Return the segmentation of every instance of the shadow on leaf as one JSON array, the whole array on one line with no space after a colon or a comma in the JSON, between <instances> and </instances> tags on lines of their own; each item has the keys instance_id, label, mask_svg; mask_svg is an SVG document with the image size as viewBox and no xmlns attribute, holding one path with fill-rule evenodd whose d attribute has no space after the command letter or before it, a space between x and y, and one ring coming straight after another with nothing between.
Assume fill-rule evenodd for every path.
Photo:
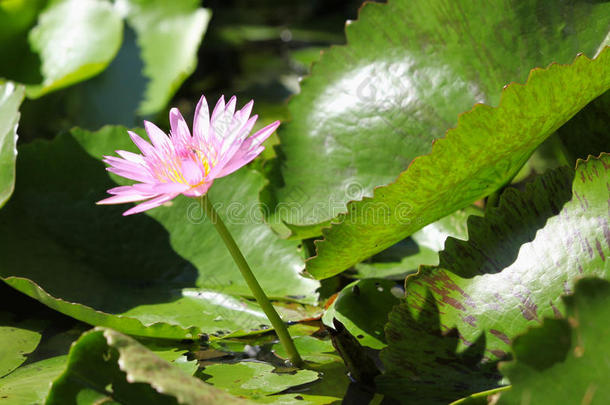
<instances>
[{"instance_id":1,"label":"shadow on leaf","mask_svg":"<svg viewBox=\"0 0 610 405\"><path fill-rule=\"evenodd\" d=\"M172 251L167 231L156 221L145 215L122 217L125 206L100 207L94 203L104 198L106 189L116 186L109 178L102 163L91 157L70 135L61 135L53 143L37 142L22 149L18 160L17 171L19 175L14 196L0 214L0 225L5 230L0 237L0 254L3 258L0 273L3 278L14 276L30 279L53 296L72 302L77 302L110 313L119 313L139 305L166 302L177 299L181 288L194 287L197 273L193 265Z\"/></svg>"},{"instance_id":2,"label":"shadow on leaf","mask_svg":"<svg viewBox=\"0 0 610 405\"><path fill-rule=\"evenodd\" d=\"M468 342L466 351L458 352L460 338L456 329L442 330L439 309L430 293L419 312L405 302L396 306L390 314L389 322L386 326L386 336L389 346L381 352L381 358L386 367L385 373L376 379L379 391L406 404L444 404L473 393L498 387L499 381L501 377L496 368L498 362L484 361L486 341L484 333L475 342Z\"/></svg>"}]
</instances>

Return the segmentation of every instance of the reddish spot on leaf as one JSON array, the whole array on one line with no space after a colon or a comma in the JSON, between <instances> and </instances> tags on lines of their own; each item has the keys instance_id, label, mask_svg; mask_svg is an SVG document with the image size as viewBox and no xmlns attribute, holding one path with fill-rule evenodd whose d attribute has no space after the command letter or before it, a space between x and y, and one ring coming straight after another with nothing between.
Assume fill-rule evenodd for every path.
<instances>
[{"instance_id":1,"label":"reddish spot on leaf","mask_svg":"<svg viewBox=\"0 0 610 405\"><path fill-rule=\"evenodd\" d=\"M495 356L500 359L501 359L506 356L506 352L505 352L501 350L491 350L490 352Z\"/></svg>"},{"instance_id":2,"label":"reddish spot on leaf","mask_svg":"<svg viewBox=\"0 0 610 405\"><path fill-rule=\"evenodd\" d=\"M464 311L466 310L465 306L457 299L450 296L452 291L458 292L465 300L468 305L474 308L475 305L472 299L451 279L447 273L443 271L425 275L424 281L428 287L436 294L441 296L441 301L459 310Z\"/></svg>"},{"instance_id":3,"label":"reddish spot on leaf","mask_svg":"<svg viewBox=\"0 0 610 405\"><path fill-rule=\"evenodd\" d=\"M599 240L597 238L596 241L596 248L600 257L601 257L602 261L605 261L605 255L602 249L602 246Z\"/></svg>"},{"instance_id":4,"label":"reddish spot on leaf","mask_svg":"<svg viewBox=\"0 0 610 405\"><path fill-rule=\"evenodd\" d=\"M550 305L553 310L555 318L557 319L561 319L563 316L559 310L553 303L554 302L550 301ZM581 268L581 272L582 274L582 270Z\"/></svg>"},{"instance_id":5,"label":"reddish spot on leaf","mask_svg":"<svg viewBox=\"0 0 610 405\"><path fill-rule=\"evenodd\" d=\"M467 316L462 317L462 322L463 320L466 324L467 323L473 327L477 328L476 319L475 317L471 315L467 315Z\"/></svg>"},{"instance_id":6,"label":"reddish spot on leaf","mask_svg":"<svg viewBox=\"0 0 610 405\"><path fill-rule=\"evenodd\" d=\"M522 305L520 305L520 309L522 314L525 319L529 321L534 320L538 320L537 311L537 305L532 301L531 296L524 297L520 297Z\"/></svg>"},{"instance_id":7,"label":"reddish spot on leaf","mask_svg":"<svg viewBox=\"0 0 610 405\"><path fill-rule=\"evenodd\" d=\"M508 345L512 344L510 339L507 335L502 332L495 329L490 329L489 331L490 333L498 338Z\"/></svg>"}]
</instances>

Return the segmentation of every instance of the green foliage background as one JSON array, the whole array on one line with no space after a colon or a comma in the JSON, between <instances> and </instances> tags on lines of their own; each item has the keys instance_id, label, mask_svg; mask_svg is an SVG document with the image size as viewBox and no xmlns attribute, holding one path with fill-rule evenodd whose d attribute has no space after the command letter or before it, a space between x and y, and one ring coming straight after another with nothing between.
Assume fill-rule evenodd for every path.
<instances>
[{"instance_id":1,"label":"green foliage background","mask_svg":"<svg viewBox=\"0 0 610 405\"><path fill-rule=\"evenodd\" d=\"M202 404L227 403L328 404L332 403L413 404L559 403L606 404L608 395L604 382L610 370L609 287L610 259L610 1L497 0L390 0L386 2L324 1L0 0L0 361L0 404ZM307 365L299 371L286 362L287 355L206 217L183 195L166 205L133 217L121 217L125 207L95 205L109 187L130 183L105 171L101 158L119 149L137 151L125 133L147 119L168 130L168 109L177 106L189 123L202 92L212 104L221 95L237 95L239 106L254 98L259 128L279 118L283 125L265 144L266 150L251 165L215 182L209 194L284 321Z\"/></svg>"}]
</instances>

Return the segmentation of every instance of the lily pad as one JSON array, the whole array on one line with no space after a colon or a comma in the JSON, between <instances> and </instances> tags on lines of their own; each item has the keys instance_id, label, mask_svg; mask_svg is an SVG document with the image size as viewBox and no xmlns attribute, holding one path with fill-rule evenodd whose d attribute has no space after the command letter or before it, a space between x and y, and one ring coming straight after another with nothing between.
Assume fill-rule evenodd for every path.
<instances>
[{"instance_id":1,"label":"lily pad","mask_svg":"<svg viewBox=\"0 0 610 405\"><path fill-rule=\"evenodd\" d=\"M573 295L565 297L567 319L545 319L542 325L515 339L513 346L516 360L502 364L500 369L510 380L512 384L511 389L501 394L498 404L549 403L605 404L610 396L610 388L607 383L607 377L610 372L610 365L607 360L610 356L610 345L608 321L610 317L610 284L605 280L590 278L579 281L576 285Z\"/></svg>"},{"instance_id":2,"label":"lily pad","mask_svg":"<svg viewBox=\"0 0 610 405\"><path fill-rule=\"evenodd\" d=\"M110 2L103 0L52 0L39 16L37 25L30 31L29 39L32 49L40 56L43 81L38 85L28 85L27 90L28 97L37 98L51 91L68 86L94 76L104 70L118 52L122 40L123 28L121 17Z\"/></svg>"},{"instance_id":3,"label":"lily pad","mask_svg":"<svg viewBox=\"0 0 610 405\"><path fill-rule=\"evenodd\" d=\"M27 365L19 368L7 376L0 379L0 395L3 405L43 404L44 403L50 389L52 381L64 371L67 359L67 356L57 356Z\"/></svg>"},{"instance_id":4,"label":"lily pad","mask_svg":"<svg viewBox=\"0 0 610 405\"><path fill-rule=\"evenodd\" d=\"M116 0L115 8L125 20L124 38L120 50L110 65L99 75L72 88L67 92L69 117L79 126L90 129L96 129L108 124L131 126L137 125L139 116L156 113L166 106L181 84L194 70L197 64L197 53L207 27L211 14L210 10L198 7L198 2L190 0L181 0L170 2L155 0Z\"/></svg>"},{"instance_id":5,"label":"lily pad","mask_svg":"<svg viewBox=\"0 0 610 405\"><path fill-rule=\"evenodd\" d=\"M376 384L378 391L405 404L446 404L472 394L497 388L502 380L497 370L497 363L488 361L485 356L485 336L481 335L476 341L472 341L466 350L458 350L461 338L455 329L447 331L440 322L439 308L433 300L427 300L422 308L418 308L414 311L406 304L397 305L390 313L385 332L388 346L380 353L385 369L384 373L376 378Z\"/></svg>"},{"instance_id":6,"label":"lily pad","mask_svg":"<svg viewBox=\"0 0 610 405\"><path fill-rule=\"evenodd\" d=\"M189 360L189 353L199 348L198 343L179 342L165 339L143 338L141 337L137 339L139 343L143 345L157 356L166 361L179 368L187 374L192 375L198 370L198 361L194 359Z\"/></svg>"},{"instance_id":7,"label":"lily pad","mask_svg":"<svg viewBox=\"0 0 610 405\"><path fill-rule=\"evenodd\" d=\"M501 197L499 207L490 209L484 218L470 217L468 241L448 239L438 267L423 266L418 273L406 279L406 300L392 311L386 331L389 346L381 355L387 373L379 379L379 384L391 396L400 397L414 390L413 375L436 390L438 400L454 400L471 393L493 388L493 374L489 375L488 386L475 387L469 381L487 377L480 372L509 353L512 339L547 317L561 317L565 311L560 296L572 291L576 280L584 276L610 277L607 202L610 198L610 155L602 154L599 159L592 158L578 165L575 173L566 168L549 172L521 192L509 188ZM437 375L442 356L435 354L443 345L449 345L447 354L454 364L452 384ZM426 338L419 325L423 322L435 328ZM417 341L417 348L405 349Z\"/></svg>"},{"instance_id":8,"label":"lily pad","mask_svg":"<svg viewBox=\"0 0 610 405\"><path fill-rule=\"evenodd\" d=\"M104 198L105 190L114 186L98 159L116 149L129 149L125 128L108 127L96 133L77 130L60 136L51 142L36 142L23 147L18 169L20 174L15 195L0 213L1 228L11 231L0 234L0 276L10 285L56 310L90 324L110 327L134 335L171 338L193 338L202 333L223 333L259 330L269 323L255 303L243 297L250 294L228 252L213 228L202 215L196 202L186 198L176 199L171 207L161 207L147 215L123 217L124 206L96 206L95 202ZM271 297L315 303L318 282L299 276L303 260L297 249L297 242L281 240L257 216L257 191L265 184L262 176L246 168L216 182L209 195L227 223L262 285ZM309 317L309 311L300 310L296 304L285 309L286 321Z\"/></svg>"},{"instance_id":9,"label":"lily pad","mask_svg":"<svg viewBox=\"0 0 610 405\"><path fill-rule=\"evenodd\" d=\"M197 62L196 56L211 15L208 9L200 8L197 1L181 0L170 3L160 0L119 0L112 2L105 0L54 0L47 2L38 0L32 4L7 6L6 17L0 8L0 21L5 28L0 30L0 49L8 55L12 55L12 67L2 67L0 75L28 84L27 95L31 98L38 98L50 92L82 82L79 87L68 93L70 115L81 124L97 128L103 123L122 123L133 126L136 114L143 115L155 113L164 107L182 83L195 69ZM101 108L111 98L115 104L108 109ZM120 60L114 61L120 48ZM121 82L122 88L114 85L117 80ZM124 28L128 31L123 39Z\"/></svg>"},{"instance_id":10,"label":"lily pad","mask_svg":"<svg viewBox=\"0 0 610 405\"><path fill-rule=\"evenodd\" d=\"M30 319L18 320L13 319L13 315L7 312L0 311L0 377L5 376L25 362L27 358L27 354L31 353L39 344L41 338L41 334L46 322L34 318Z\"/></svg>"},{"instance_id":11,"label":"lily pad","mask_svg":"<svg viewBox=\"0 0 610 405\"><path fill-rule=\"evenodd\" d=\"M195 378L190 376L159 357L133 339L110 329L98 328L83 334L70 350L66 370L53 381L46 403L50 405L57 404L74 403L77 399L88 398L99 400L111 399L125 405L132 404L213 404L221 402L231 404L246 404L250 402L232 396Z\"/></svg>"},{"instance_id":12,"label":"lily pad","mask_svg":"<svg viewBox=\"0 0 610 405\"><path fill-rule=\"evenodd\" d=\"M207 9L199 8L197 1L189 0L182 0L169 2L162 0L117 0L117 8L126 14L126 21L136 32L138 44L141 50L141 57L144 64L143 74L150 80L147 85L146 93L138 112L143 115L157 112L166 105L180 85L195 69L197 62L197 52L211 16L211 12Z\"/></svg>"},{"instance_id":13,"label":"lily pad","mask_svg":"<svg viewBox=\"0 0 610 405\"><path fill-rule=\"evenodd\" d=\"M294 343L301 357L306 361L320 364L334 362L340 362L342 361L336 352L332 344L331 340L324 340L311 336L299 336L295 337L292 334ZM290 356L288 354L280 343L273 344L273 351L275 355L284 359L288 360Z\"/></svg>"},{"instance_id":14,"label":"lily pad","mask_svg":"<svg viewBox=\"0 0 610 405\"><path fill-rule=\"evenodd\" d=\"M281 392L292 387L312 382L318 379L318 373L311 370L299 370L295 372L285 373L275 372L275 367L267 363L253 362L242 362L231 364L216 364L206 367L202 372L210 377L205 381L232 394L246 397L256 401L261 400L266 403L265 399L272 403L274 398L268 395Z\"/></svg>"},{"instance_id":15,"label":"lily pad","mask_svg":"<svg viewBox=\"0 0 610 405\"><path fill-rule=\"evenodd\" d=\"M13 193L15 178L15 164L17 153L17 128L20 115L19 108L24 96L24 90L23 86L17 86L9 82L7 83L0 83L0 209Z\"/></svg>"},{"instance_id":16,"label":"lily pad","mask_svg":"<svg viewBox=\"0 0 610 405\"><path fill-rule=\"evenodd\" d=\"M143 74L144 65L137 42L136 33L127 25L124 29L123 41L117 55L102 73L90 79L71 87L65 94L65 109L72 122L78 127L90 129L98 129L106 125L123 125L129 127L140 125L138 110L144 99L149 80ZM49 98L38 103L53 104L53 99ZM45 105L39 107L44 109Z\"/></svg>"},{"instance_id":17,"label":"lily pad","mask_svg":"<svg viewBox=\"0 0 610 405\"><path fill-rule=\"evenodd\" d=\"M606 47L594 61L581 54L571 65L552 64L548 68L532 70L526 85L512 84L504 88L499 106L495 108L480 103L470 111L460 116L457 127L448 131L446 137L435 142L431 153L417 159L390 185L377 188L374 197L350 203L349 212L338 217L332 227L324 230L324 240L317 242L317 255L307 262L307 271L319 279L329 277L405 238L424 226L456 210L467 206L500 188L516 174L539 144L590 102L610 88L610 50Z\"/></svg>"},{"instance_id":18,"label":"lily pad","mask_svg":"<svg viewBox=\"0 0 610 405\"><path fill-rule=\"evenodd\" d=\"M67 354L70 345L81 333L87 329L87 325L79 323L57 312L50 309L39 302L15 290L5 283L0 281L0 333L0 377L5 376L17 368L52 357Z\"/></svg>"},{"instance_id":19,"label":"lily pad","mask_svg":"<svg viewBox=\"0 0 610 405\"><path fill-rule=\"evenodd\" d=\"M28 364L17 369L7 376L0 379L0 399L2 403L19 405L26 404L39 404L44 403L53 382L59 375L65 372L68 361L68 353L73 342L77 341L83 333L91 333L83 329L83 324L79 324L75 327L53 335L46 334L42 342L28 358ZM166 340L145 338L139 341L156 355L190 375L194 374L197 368L197 361L188 361L185 356L190 345ZM6 286L14 294L19 294ZM34 301L39 308L43 306ZM98 393L97 397L105 397ZM30 318L27 323L33 322ZM94 361L101 361L99 358Z\"/></svg>"},{"instance_id":20,"label":"lily pad","mask_svg":"<svg viewBox=\"0 0 610 405\"><path fill-rule=\"evenodd\" d=\"M301 84L301 92L289 103L292 120L279 131L284 159L281 170L284 184L274 188L277 205L270 222L284 221L296 228L305 227L310 236L320 235L321 226L339 214L348 211L347 202L372 196L374 187L391 182L417 157L431 152L432 142L456 124L459 114L470 109L475 103L498 104L502 87L511 81L524 82L531 68L555 62L570 63L579 51L593 58L608 40L610 12L610 3L581 0L542 8L538 1L454 2L443 0L392 0L384 4L371 2L361 7L357 21L349 21L346 27L347 45L334 47L324 52L311 74ZM446 163L457 169L461 164L450 159ZM406 233L390 230L401 240ZM449 170L432 176L448 176ZM383 203L379 197L384 191L378 191L376 201ZM421 201L418 194L412 201Z\"/></svg>"}]
</instances>

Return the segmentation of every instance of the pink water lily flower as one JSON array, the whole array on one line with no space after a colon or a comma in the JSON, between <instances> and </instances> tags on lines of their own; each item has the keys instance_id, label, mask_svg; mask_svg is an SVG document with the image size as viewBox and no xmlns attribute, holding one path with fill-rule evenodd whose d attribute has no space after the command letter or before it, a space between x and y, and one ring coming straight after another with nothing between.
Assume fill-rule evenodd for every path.
<instances>
[{"instance_id":1,"label":"pink water lily flower","mask_svg":"<svg viewBox=\"0 0 610 405\"><path fill-rule=\"evenodd\" d=\"M130 215L157 207L181 194L192 197L205 195L215 179L228 175L250 162L264 150L262 144L276 129L281 122L277 121L263 128L251 136L249 135L258 117L257 115L250 117L253 105L252 100L236 113L236 99L234 95L225 106L224 95L219 99L210 118L207 100L202 96L196 108L192 136L183 117L177 108L172 108L169 113L171 132L169 137L153 123L145 121L144 126L152 145L133 132L128 131L131 138L143 154L119 150L115 152L121 157L105 156L103 161L109 165L107 170L123 177L140 182L132 185L116 187L107 191L114 196L98 201L98 204L115 204L145 201L126 211L123 215Z\"/></svg>"}]
</instances>

